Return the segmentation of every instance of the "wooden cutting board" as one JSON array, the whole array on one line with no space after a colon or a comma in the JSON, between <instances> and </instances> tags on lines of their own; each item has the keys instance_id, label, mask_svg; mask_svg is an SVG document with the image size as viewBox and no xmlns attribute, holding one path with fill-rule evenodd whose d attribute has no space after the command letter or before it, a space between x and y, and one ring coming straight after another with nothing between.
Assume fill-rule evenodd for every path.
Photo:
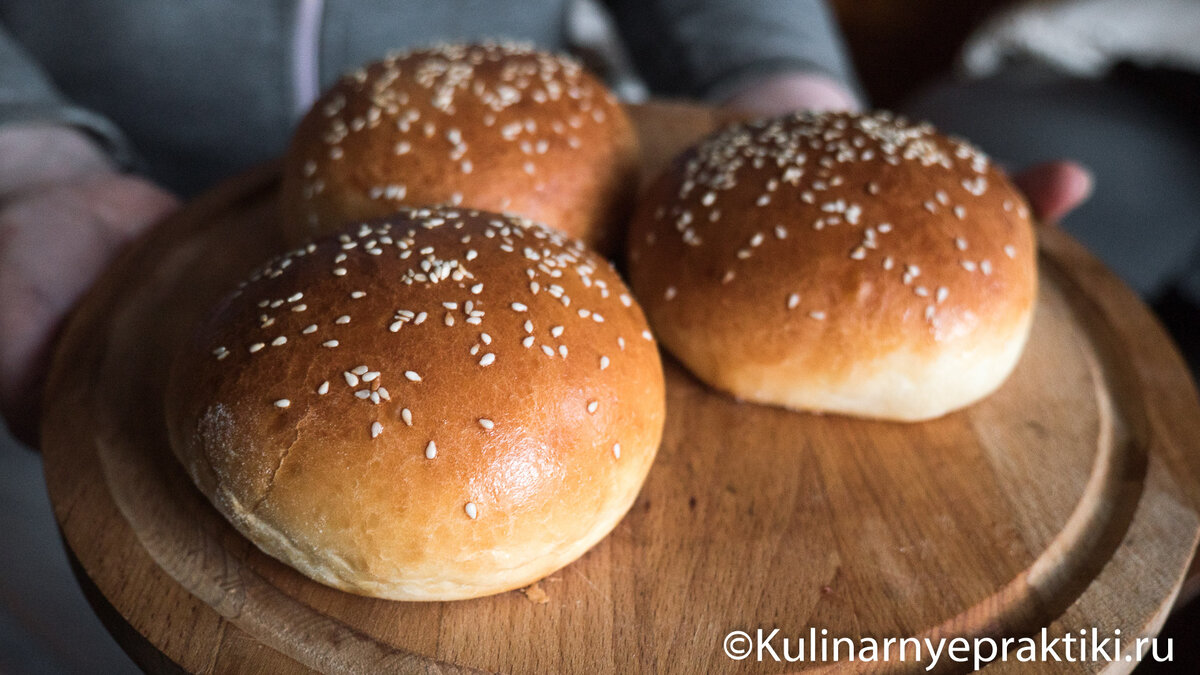
<instances>
[{"instance_id":1,"label":"wooden cutting board","mask_svg":"<svg viewBox=\"0 0 1200 675\"><path fill-rule=\"evenodd\" d=\"M388 670L598 673L659 672L781 672L810 666L727 659L722 642L728 631L780 627L782 635L806 636L810 627L847 637L1023 636L1048 625L1052 635L1094 627L1107 636L1119 627L1126 637L1156 635L1179 588L1200 532L1196 511L1200 489L1200 405L1183 363L1160 328L1136 297L1065 234L1048 228L1040 234L1041 295L1030 345L1015 373L998 393L978 405L936 421L910 425L795 413L737 402L709 391L667 357L668 421L660 455L632 511L596 549L531 590L457 603L399 603L362 598L320 586L263 554L234 531L196 491L169 451L162 422L161 393L172 351L196 320L238 278L281 245L274 230L277 166L271 165L224 184L163 223L122 257L79 307L64 334L50 380L43 435L47 481L65 541L105 604L167 659L139 657L147 667L198 672L307 670L377 672ZM714 124L713 113L693 107L655 105L635 109L649 174ZM1106 664L1053 664L1045 672L1097 672ZM1039 672L1039 667L997 664L989 670ZM1134 664L1121 662L1108 670L1123 673Z\"/></svg>"}]
</instances>

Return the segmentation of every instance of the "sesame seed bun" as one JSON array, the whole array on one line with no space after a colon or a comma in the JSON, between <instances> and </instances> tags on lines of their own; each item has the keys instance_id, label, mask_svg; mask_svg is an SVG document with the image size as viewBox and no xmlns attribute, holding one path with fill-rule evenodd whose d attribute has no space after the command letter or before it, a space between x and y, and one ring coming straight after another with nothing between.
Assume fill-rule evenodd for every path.
<instances>
[{"instance_id":1,"label":"sesame seed bun","mask_svg":"<svg viewBox=\"0 0 1200 675\"><path fill-rule=\"evenodd\" d=\"M656 453L664 420L664 384L659 355L641 311L609 264L577 242L528 220L471 211L406 209L386 219L361 224L270 261L221 304L175 361L168 389L167 418L173 450L204 495L259 548L319 582L351 592L397 600L446 600L478 597L524 586L570 563L607 534L631 507Z\"/></svg>"},{"instance_id":2,"label":"sesame seed bun","mask_svg":"<svg viewBox=\"0 0 1200 675\"><path fill-rule=\"evenodd\" d=\"M337 230L348 222L387 215L401 204L420 206L439 204L522 214L603 249L618 242L636 184L637 148L632 124L613 94L574 60L516 44L446 45L390 56L343 77L319 99L299 124L285 159L281 197L286 231L294 242Z\"/></svg>"},{"instance_id":3,"label":"sesame seed bun","mask_svg":"<svg viewBox=\"0 0 1200 675\"><path fill-rule=\"evenodd\" d=\"M699 142L658 178L639 205L629 231L630 281L661 341L702 380L739 398L797 409L897 420L924 420L970 404L996 389L1014 368L1028 336L1036 294L1035 241L1026 203L1008 179L978 149L888 114L802 113L727 127Z\"/></svg>"}]
</instances>

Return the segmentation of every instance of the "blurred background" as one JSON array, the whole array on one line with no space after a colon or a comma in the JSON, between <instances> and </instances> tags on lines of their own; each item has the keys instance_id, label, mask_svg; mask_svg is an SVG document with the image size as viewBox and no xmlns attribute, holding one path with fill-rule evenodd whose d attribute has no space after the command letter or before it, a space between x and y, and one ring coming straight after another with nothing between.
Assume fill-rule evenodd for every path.
<instances>
[{"instance_id":1,"label":"blurred background","mask_svg":"<svg viewBox=\"0 0 1200 675\"><path fill-rule=\"evenodd\" d=\"M1200 178L1200 56L1191 41L1200 30L1200 3L1192 0L1016 2L1002 0L832 0L870 107L889 108L932 121L946 131L965 136L1010 167L1063 156L1078 159L1095 173L1095 196L1060 224L1096 253L1152 306L1175 337L1196 373L1200 361ZM0 443L0 571L0 673L122 673L136 670L99 624L72 577L45 493L39 457L4 434ZM1163 634L1175 639L1175 664L1145 667L1140 672L1200 673L1200 603L1191 600L1176 611Z\"/></svg>"}]
</instances>

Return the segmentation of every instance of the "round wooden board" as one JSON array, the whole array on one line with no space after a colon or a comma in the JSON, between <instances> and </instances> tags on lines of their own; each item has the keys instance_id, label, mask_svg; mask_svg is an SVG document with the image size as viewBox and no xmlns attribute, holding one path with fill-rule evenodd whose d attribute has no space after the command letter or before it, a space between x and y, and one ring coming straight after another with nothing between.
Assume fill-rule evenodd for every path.
<instances>
[{"instance_id":1,"label":"round wooden board","mask_svg":"<svg viewBox=\"0 0 1200 675\"><path fill-rule=\"evenodd\" d=\"M263 554L234 531L194 488L169 451L162 422L161 389L174 347L230 284L280 246L274 230L277 166L268 166L225 184L166 221L124 255L83 302L65 331L50 379L43 436L47 481L64 538L94 586L131 627L176 665L193 672L306 670L376 672L388 670L598 673L624 672L784 672L813 665L730 660L722 651L728 631L779 627L782 635L806 636L810 627L847 637L1025 636L1047 625L1052 635L1094 627L1107 636L1119 627L1126 637L1157 634L1182 580L1200 532L1196 511L1200 490L1200 405L1183 363L1160 328L1134 295L1062 232L1041 232L1041 293L1032 339L1016 372L997 394L965 411L913 426L795 413L737 402L707 390L667 356L668 418L663 447L636 504L612 535L578 561L539 583L545 602L519 592L455 603L399 603L362 598L320 586ZM635 109L649 173L714 124L714 114L694 107L655 105ZM1127 672L1134 664L1048 664L1046 672ZM1039 671L1035 665L997 663L988 670Z\"/></svg>"}]
</instances>

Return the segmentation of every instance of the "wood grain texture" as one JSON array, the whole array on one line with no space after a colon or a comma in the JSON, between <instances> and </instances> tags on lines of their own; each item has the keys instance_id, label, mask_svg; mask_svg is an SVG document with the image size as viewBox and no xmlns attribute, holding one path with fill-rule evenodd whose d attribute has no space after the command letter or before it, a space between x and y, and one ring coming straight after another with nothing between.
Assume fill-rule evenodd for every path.
<instances>
[{"instance_id":1,"label":"wood grain texture","mask_svg":"<svg viewBox=\"0 0 1200 675\"><path fill-rule=\"evenodd\" d=\"M94 586L131 627L185 671L204 672L784 672L812 664L734 662L723 656L721 642L727 631L779 626L782 634L805 635L811 625L837 636L1022 636L1049 625L1053 631L1120 628L1127 637L1156 634L1177 591L1200 533L1200 405L1181 359L1143 305L1064 233L1041 233L1042 292L1030 346L1009 383L980 405L929 423L908 425L804 414L740 403L711 392L667 357L668 419L663 448L637 503L615 532L578 562L540 582L550 601L538 605L519 592L458 603L397 603L358 597L320 586L259 552L229 526L191 485L166 445L161 406L162 387L173 348L231 283L281 244L274 229L277 167L272 164L225 184L162 224L123 256L82 303L64 334L50 380L43 437L48 485L65 539ZM648 175L716 122L713 112L684 106L657 105L636 109ZM1100 672L1106 664L1053 664L1043 672ZM1133 664L1118 662L1106 670L1125 673Z\"/></svg>"}]
</instances>

